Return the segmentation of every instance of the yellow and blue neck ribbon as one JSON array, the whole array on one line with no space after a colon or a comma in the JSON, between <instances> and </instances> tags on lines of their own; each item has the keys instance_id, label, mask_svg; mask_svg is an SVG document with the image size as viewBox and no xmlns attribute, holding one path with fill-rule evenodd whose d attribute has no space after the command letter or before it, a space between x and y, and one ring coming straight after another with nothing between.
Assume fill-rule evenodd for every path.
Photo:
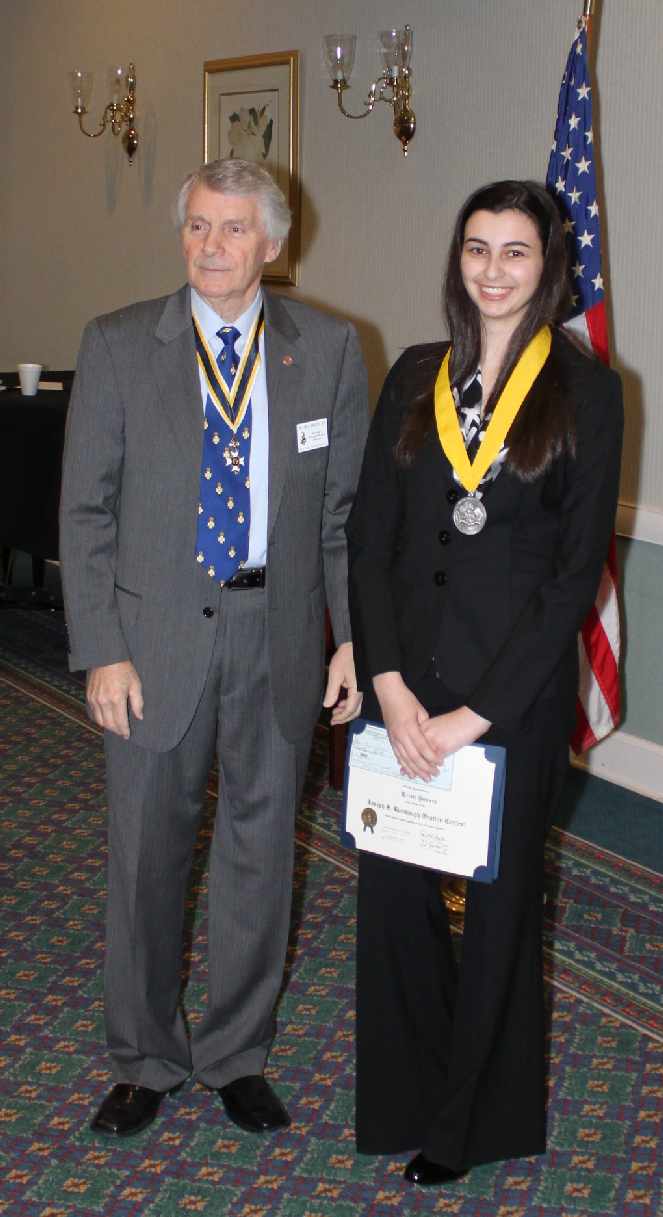
<instances>
[{"instance_id":1,"label":"yellow and blue neck ribbon","mask_svg":"<svg viewBox=\"0 0 663 1217\"><path fill-rule=\"evenodd\" d=\"M231 431L236 432L243 421L250 399L253 386L260 364L259 342L264 329L264 310L261 308L248 336L231 388L228 388L221 375L215 358L195 318L193 320L197 360L203 374L208 396Z\"/></svg>"}]
</instances>

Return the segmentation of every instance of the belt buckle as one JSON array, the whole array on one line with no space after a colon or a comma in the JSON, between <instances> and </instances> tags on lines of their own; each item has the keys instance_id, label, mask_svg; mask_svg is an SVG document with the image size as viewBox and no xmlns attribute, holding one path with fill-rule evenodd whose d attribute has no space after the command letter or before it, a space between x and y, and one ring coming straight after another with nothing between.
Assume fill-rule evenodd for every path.
<instances>
[{"instance_id":1,"label":"belt buckle","mask_svg":"<svg viewBox=\"0 0 663 1217\"><path fill-rule=\"evenodd\" d=\"M259 587L264 587L265 583L265 567L260 568L251 568L244 570L238 570L224 586L229 590L244 590Z\"/></svg>"}]
</instances>

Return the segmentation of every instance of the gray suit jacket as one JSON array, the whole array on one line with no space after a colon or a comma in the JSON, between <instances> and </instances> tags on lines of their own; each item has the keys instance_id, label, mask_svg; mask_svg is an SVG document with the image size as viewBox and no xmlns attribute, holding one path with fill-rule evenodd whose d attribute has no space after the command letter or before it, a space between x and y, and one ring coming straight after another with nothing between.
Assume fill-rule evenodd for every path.
<instances>
[{"instance_id":1,"label":"gray suit jacket","mask_svg":"<svg viewBox=\"0 0 663 1217\"><path fill-rule=\"evenodd\" d=\"M186 286L170 297L139 303L90 322L84 333L68 418L61 500L61 561L72 670L132 659L142 680L145 702L144 721L131 723L133 742L162 752L175 746L188 728L201 695L211 659L217 620L202 611L218 604L220 591L194 561L202 440L202 409L191 319L189 290ZM265 345L269 424L269 478L267 592L268 639L274 709L283 735L294 740L309 731L319 709L324 671L324 609L328 604L337 644L350 639L344 526L357 482L367 427L366 372L354 328L301 303L265 292ZM296 424L326 417L330 446L298 454Z\"/></svg>"}]
</instances>

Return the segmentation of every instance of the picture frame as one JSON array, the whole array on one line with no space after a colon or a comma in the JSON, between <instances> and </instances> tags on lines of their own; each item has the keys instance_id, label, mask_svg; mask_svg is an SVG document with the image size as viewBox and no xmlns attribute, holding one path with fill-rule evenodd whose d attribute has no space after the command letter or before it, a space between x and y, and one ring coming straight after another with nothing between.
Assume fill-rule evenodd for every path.
<instances>
[{"instance_id":1,"label":"picture frame","mask_svg":"<svg viewBox=\"0 0 663 1217\"><path fill-rule=\"evenodd\" d=\"M300 241L299 116L299 51L292 50L228 59L209 60L204 63L203 118L204 161L235 156L242 159L255 160L270 171L285 195L292 213L292 227L277 259L265 267L263 280L283 285L298 284Z\"/></svg>"}]
</instances>

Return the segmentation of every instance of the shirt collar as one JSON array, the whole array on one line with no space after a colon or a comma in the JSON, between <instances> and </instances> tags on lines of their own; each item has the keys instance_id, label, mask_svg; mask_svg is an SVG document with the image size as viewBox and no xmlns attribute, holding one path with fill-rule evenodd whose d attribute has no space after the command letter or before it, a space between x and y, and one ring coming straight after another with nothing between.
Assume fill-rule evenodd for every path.
<instances>
[{"instance_id":1,"label":"shirt collar","mask_svg":"<svg viewBox=\"0 0 663 1217\"><path fill-rule=\"evenodd\" d=\"M191 287L191 311L208 343L218 346L217 332L223 325L232 324L240 331L240 338L238 342L246 338L254 322L263 301L262 289L259 287L254 299L247 309L232 323L226 322L202 297L195 288Z\"/></svg>"}]
</instances>

